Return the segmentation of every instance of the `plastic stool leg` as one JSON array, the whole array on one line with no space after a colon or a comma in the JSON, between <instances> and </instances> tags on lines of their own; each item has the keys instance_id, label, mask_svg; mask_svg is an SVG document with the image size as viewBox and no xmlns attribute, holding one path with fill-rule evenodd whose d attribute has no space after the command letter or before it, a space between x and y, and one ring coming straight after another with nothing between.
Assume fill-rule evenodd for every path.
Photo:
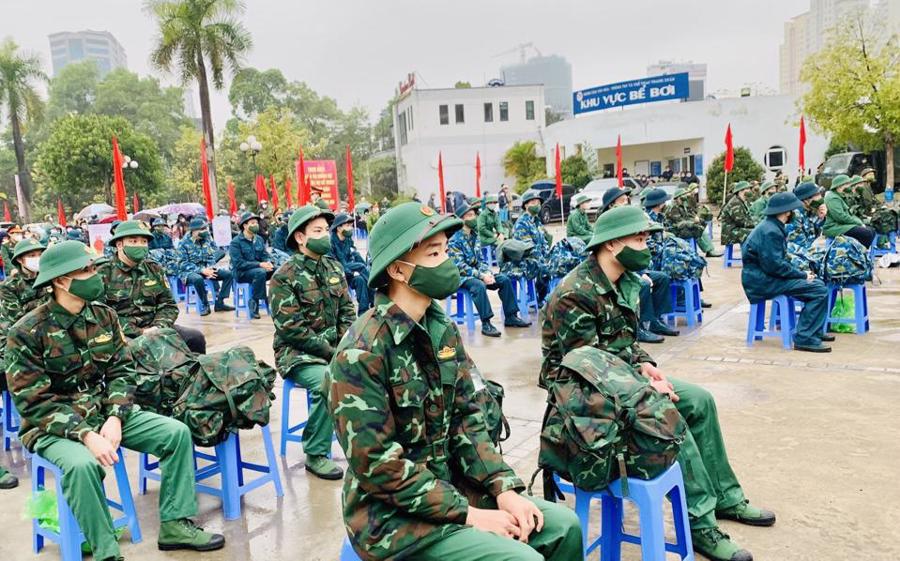
<instances>
[{"instance_id":1,"label":"plastic stool leg","mask_svg":"<svg viewBox=\"0 0 900 561\"><path fill-rule=\"evenodd\" d=\"M519 277L515 279L516 286L515 286L519 302L518 302L520 314L524 313L527 318L530 314L527 289L527 280L523 277Z\"/></svg>"},{"instance_id":2,"label":"plastic stool leg","mask_svg":"<svg viewBox=\"0 0 900 561\"><path fill-rule=\"evenodd\" d=\"M280 438L280 455L285 458L286 455L287 439L290 427L290 394L293 387L293 383L286 379L283 384L282 393L281 416L281 420L282 424Z\"/></svg>"},{"instance_id":3,"label":"plastic stool leg","mask_svg":"<svg viewBox=\"0 0 900 561\"><path fill-rule=\"evenodd\" d=\"M283 497L284 494L281 480L270 432L269 426L267 425L262 427L263 439L268 466L276 492L276 497Z\"/></svg>"},{"instance_id":4,"label":"plastic stool leg","mask_svg":"<svg viewBox=\"0 0 900 561\"><path fill-rule=\"evenodd\" d=\"M760 305L751 303L748 318L746 338L746 343L748 347L752 347L755 339L757 320L757 310Z\"/></svg>"},{"instance_id":5,"label":"plastic stool leg","mask_svg":"<svg viewBox=\"0 0 900 561\"><path fill-rule=\"evenodd\" d=\"M676 553L683 559L688 560L694 560L692 541L690 530L690 526L687 514L686 498L680 487L675 486L668 495L672 505L673 513L673 520L677 542L675 546Z\"/></svg>"},{"instance_id":6,"label":"plastic stool leg","mask_svg":"<svg viewBox=\"0 0 900 561\"><path fill-rule=\"evenodd\" d=\"M685 316L688 328L696 326L695 305L699 306L699 302L694 303L695 292L692 284L686 284L684 287L684 294Z\"/></svg>"},{"instance_id":7,"label":"plastic stool leg","mask_svg":"<svg viewBox=\"0 0 900 561\"><path fill-rule=\"evenodd\" d=\"M238 437L233 432L225 442L216 445L216 452L217 460L220 466L222 496L224 516L225 520L233 520L239 518L241 513L240 496L238 486L237 470L239 469L235 443Z\"/></svg>"},{"instance_id":8,"label":"plastic stool leg","mask_svg":"<svg viewBox=\"0 0 900 561\"><path fill-rule=\"evenodd\" d=\"M781 327L781 335L783 347L788 350L792 349L792 328L793 304L788 298L784 298L784 302L779 300L779 315Z\"/></svg>"},{"instance_id":9,"label":"plastic stool leg","mask_svg":"<svg viewBox=\"0 0 900 561\"><path fill-rule=\"evenodd\" d=\"M123 454L121 448L118 450L119 462L114 465L115 476L123 513L127 517L129 531L132 543L138 543L142 541L142 535L134 503Z\"/></svg>"},{"instance_id":10,"label":"plastic stool leg","mask_svg":"<svg viewBox=\"0 0 900 561\"><path fill-rule=\"evenodd\" d=\"M575 511L580 523L582 532L583 550L585 556L587 555L590 512L591 495L576 488L575 493Z\"/></svg>"},{"instance_id":11,"label":"plastic stool leg","mask_svg":"<svg viewBox=\"0 0 900 561\"><path fill-rule=\"evenodd\" d=\"M63 561L80 561L82 557L80 538L81 531L68 504L63 495L62 482L62 478L58 473L54 476L56 480L55 484L56 490L60 532L59 531L61 557Z\"/></svg>"},{"instance_id":12,"label":"plastic stool leg","mask_svg":"<svg viewBox=\"0 0 900 561\"><path fill-rule=\"evenodd\" d=\"M470 293L464 293L463 296L464 306L464 310L466 325L469 332L474 332L475 328L475 317L473 307L473 302Z\"/></svg>"},{"instance_id":13,"label":"plastic stool leg","mask_svg":"<svg viewBox=\"0 0 900 561\"><path fill-rule=\"evenodd\" d=\"M605 492L601 497L602 514L601 523L601 538L600 553L601 561L621 561L622 526L623 512L623 504L621 500Z\"/></svg>"},{"instance_id":14,"label":"plastic stool leg","mask_svg":"<svg viewBox=\"0 0 900 561\"><path fill-rule=\"evenodd\" d=\"M31 486L32 496L35 496L44 486L44 481L45 477L43 468L34 464L32 467L32 484ZM44 536L38 533L39 527L39 523L37 519L32 519L33 541L33 551L36 555L43 549L44 543Z\"/></svg>"},{"instance_id":15,"label":"plastic stool leg","mask_svg":"<svg viewBox=\"0 0 900 561\"><path fill-rule=\"evenodd\" d=\"M662 505L642 489L634 489L631 496L639 506L639 520L642 561L666 561L666 541Z\"/></svg>"}]
</instances>

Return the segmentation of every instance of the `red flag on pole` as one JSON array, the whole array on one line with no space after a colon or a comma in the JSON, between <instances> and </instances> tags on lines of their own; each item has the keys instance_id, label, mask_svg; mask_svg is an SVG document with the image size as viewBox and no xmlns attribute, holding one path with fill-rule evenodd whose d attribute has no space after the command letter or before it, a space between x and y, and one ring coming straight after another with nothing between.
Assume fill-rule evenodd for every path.
<instances>
[{"instance_id":1,"label":"red flag on pole","mask_svg":"<svg viewBox=\"0 0 900 561\"><path fill-rule=\"evenodd\" d=\"M725 137L726 152L724 164L724 171L729 172L733 171L734 161L733 141L731 128L729 122L727 129Z\"/></svg>"},{"instance_id":2,"label":"red flag on pole","mask_svg":"<svg viewBox=\"0 0 900 561\"><path fill-rule=\"evenodd\" d=\"M115 136L112 138L113 160L113 169L115 188L115 200L117 219L121 221L127 220L126 199L125 187L123 173L123 160L122 155L119 149L117 138Z\"/></svg>"},{"instance_id":3,"label":"red flag on pole","mask_svg":"<svg viewBox=\"0 0 900 561\"><path fill-rule=\"evenodd\" d=\"M262 175L257 175L256 180L256 190L257 200L258 204L264 200L268 201L269 198L265 187L265 183L264 179Z\"/></svg>"},{"instance_id":4,"label":"red flag on pole","mask_svg":"<svg viewBox=\"0 0 900 561\"><path fill-rule=\"evenodd\" d=\"M302 146L299 150L298 171L297 170L298 183L298 205L302 207L309 204L311 196L310 195L310 186L305 174L305 161Z\"/></svg>"},{"instance_id":5,"label":"red flag on pole","mask_svg":"<svg viewBox=\"0 0 900 561\"><path fill-rule=\"evenodd\" d=\"M229 210L230 215L234 215L237 213L238 209L235 192L235 187L233 181L229 181L228 184Z\"/></svg>"},{"instance_id":6,"label":"red flag on pole","mask_svg":"<svg viewBox=\"0 0 900 561\"><path fill-rule=\"evenodd\" d=\"M8 204L5 200L4 203L4 221L7 222L12 222L12 219Z\"/></svg>"},{"instance_id":7,"label":"red flag on pole","mask_svg":"<svg viewBox=\"0 0 900 561\"><path fill-rule=\"evenodd\" d=\"M66 217L63 205L60 198L58 198L57 210L58 218L58 224L63 227L66 227L67 225Z\"/></svg>"},{"instance_id":8,"label":"red flag on pole","mask_svg":"<svg viewBox=\"0 0 900 561\"><path fill-rule=\"evenodd\" d=\"M202 173L202 187L205 203L206 214L209 220L212 220L214 216L214 210L212 204L212 199L210 181L209 171L206 152L205 141L201 136L200 143L201 171Z\"/></svg>"},{"instance_id":9,"label":"red flag on pole","mask_svg":"<svg viewBox=\"0 0 900 561\"><path fill-rule=\"evenodd\" d=\"M292 183L290 177L287 177L285 181L284 191L286 196L286 209L293 207L292 194L291 192L292 188Z\"/></svg>"},{"instance_id":10,"label":"red flag on pole","mask_svg":"<svg viewBox=\"0 0 900 561\"><path fill-rule=\"evenodd\" d=\"M481 167L480 154L476 152L476 177L475 196L479 198L481 197L481 185L480 187L481 179Z\"/></svg>"},{"instance_id":11,"label":"red flag on pole","mask_svg":"<svg viewBox=\"0 0 900 561\"><path fill-rule=\"evenodd\" d=\"M556 196L562 201L562 188L561 165L559 144L557 142L555 150L555 174L556 192Z\"/></svg>"},{"instance_id":12,"label":"red flag on pole","mask_svg":"<svg viewBox=\"0 0 900 561\"><path fill-rule=\"evenodd\" d=\"M348 212L353 213L355 206L355 202L353 178L352 156L349 144L346 145L347 189Z\"/></svg>"},{"instance_id":13,"label":"red flag on pole","mask_svg":"<svg viewBox=\"0 0 900 561\"><path fill-rule=\"evenodd\" d=\"M132 196L132 213L135 214L140 211L139 204L139 199L136 192L134 192Z\"/></svg>"},{"instance_id":14,"label":"red flag on pole","mask_svg":"<svg viewBox=\"0 0 900 561\"><path fill-rule=\"evenodd\" d=\"M269 180L271 191L271 203L273 207L273 212L279 208L279 201L277 189L274 177L271 173Z\"/></svg>"},{"instance_id":15,"label":"red flag on pole","mask_svg":"<svg viewBox=\"0 0 900 561\"><path fill-rule=\"evenodd\" d=\"M616 155L616 169L617 183L620 188L624 185L623 171L622 154L621 135L618 135L618 137L615 155Z\"/></svg>"},{"instance_id":16,"label":"red flag on pole","mask_svg":"<svg viewBox=\"0 0 900 561\"><path fill-rule=\"evenodd\" d=\"M799 161L800 175L803 176L805 172L806 168L805 163L805 153L806 135L804 118L802 115L800 120L799 141Z\"/></svg>"},{"instance_id":17,"label":"red flag on pole","mask_svg":"<svg viewBox=\"0 0 900 561\"><path fill-rule=\"evenodd\" d=\"M438 173L439 183L439 192L441 208L441 213L446 213L446 202L444 180L443 168L442 159L442 155L439 151Z\"/></svg>"}]
</instances>

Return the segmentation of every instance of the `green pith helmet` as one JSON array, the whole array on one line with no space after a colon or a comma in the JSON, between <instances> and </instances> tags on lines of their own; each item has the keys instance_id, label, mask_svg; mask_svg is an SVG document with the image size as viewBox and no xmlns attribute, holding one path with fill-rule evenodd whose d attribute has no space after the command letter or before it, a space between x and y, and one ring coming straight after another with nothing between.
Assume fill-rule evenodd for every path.
<instances>
[{"instance_id":1,"label":"green pith helmet","mask_svg":"<svg viewBox=\"0 0 900 561\"><path fill-rule=\"evenodd\" d=\"M334 221L334 215L330 210L326 210L314 205L305 205L291 215L288 224L288 236L285 245L290 248L296 249L296 242L294 238L294 233L304 225L315 218L320 217L325 218L329 225Z\"/></svg>"},{"instance_id":2,"label":"green pith helmet","mask_svg":"<svg viewBox=\"0 0 900 561\"><path fill-rule=\"evenodd\" d=\"M535 190L529 189L521 196L521 203L523 210L528 202L532 200L542 200L539 191Z\"/></svg>"},{"instance_id":3,"label":"green pith helmet","mask_svg":"<svg viewBox=\"0 0 900 561\"><path fill-rule=\"evenodd\" d=\"M804 207L802 203L793 192L779 192L772 196L768 201L767 206L764 212L765 216L773 216Z\"/></svg>"},{"instance_id":4,"label":"green pith helmet","mask_svg":"<svg viewBox=\"0 0 900 561\"><path fill-rule=\"evenodd\" d=\"M628 205L614 208L602 213L595 223L592 237L585 249L591 250L608 241L636 234L642 232L657 232L662 230L661 226L651 221L645 212L637 207Z\"/></svg>"},{"instance_id":5,"label":"green pith helmet","mask_svg":"<svg viewBox=\"0 0 900 561\"><path fill-rule=\"evenodd\" d=\"M586 201L587 203L590 199L586 194L580 193L573 196L570 203L572 208L576 208Z\"/></svg>"},{"instance_id":6,"label":"green pith helmet","mask_svg":"<svg viewBox=\"0 0 900 561\"><path fill-rule=\"evenodd\" d=\"M114 234L107 242L108 245L114 245L117 240L129 237L143 237L149 240L153 238L153 236L147 224L141 221L133 220L121 222L116 229Z\"/></svg>"},{"instance_id":7,"label":"green pith helmet","mask_svg":"<svg viewBox=\"0 0 900 561\"><path fill-rule=\"evenodd\" d=\"M674 194L673 198L676 199L680 198L684 196L692 194L698 190L699 186L695 183L691 183L691 184L678 188Z\"/></svg>"},{"instance_id":8,"label":"green pith helmet","mask_svg":"<svg viewBox=\"0 0 900 561\"><path fill-rule=\"evenodd\" d=\"M854 175L851 179L850 185L853 186L864 183L866 183L866 181L862 176L858 175Z\"/></svg>"},{"instance_id":9,"label":"green pith helmet","mask_svg":"<svg viewBox=\"0 0 900 561\"><path fill-rule=\"evenodd\" d=\"M12 260L14 261L19 257L34 250L45 250L47 247L38 241L31 238L24 239L15 245L12 256Z\"/></svg>"},{"instance_id":10,"label":"green pith helmet","mask_svg":"<svg viewBox=\"0 0 900 561\"><path fill-rule=\"evenodd\" d=\"M377 288L387 283L386 272L388 266L394 261L405 254L426 239L440 232L444 232L449 236L462 227L462 221L450 215L439 215L429 206L415 202L408 202L390 209L373 225L369 238L369 251L372 262L368 284L372 288Z\"/></svg>"},{"instance_id":11,"label":"green pith helmet","mask_svg":"<svg viewBox=\"0 0 900 561\"><path fill-rule=\"evenodd\" d=\"M768 190L772 188L777 188L778 184L773 181L766 181L760 185L759 191L762 195L763 194Z\"/></svg>"},{"instance_id":12,"label":"green pith helmet","mask_svg":"<svg viewBox=\"0 0 900 561\"><path fill-rule=\"evenodd\" d=\"M56 244L44 251L41 256L38 275L34 283L34 288L39 288L50 283L53 279L82 269L98 261L100 257L93 249L81 242L72 240L67 240Z\"/></svg>"},{"instance_id":13,"label":"green pith helmet","mask_svg":"<svg viewBox=\"0 0 900 561\"><path fill-rule=\"evenodd\" d=\"M246 222L253 219L260 220L260 216L250 212L244 212L239 219L239 226L242 230Z\"/></svg>"},{"instance_id":14,"label":"green pith helmet","mask_svg":"<svg viewBox=\"0 0 900 561\"><path fill-rule=\"evenodd\" d=\"M498 203L498 195L496 194L489 194L485 196L485 204L496 203Z\"/></svg>"},{"instance_id":15,"label":"green pith helmet","mask_svg":"<svg viewBox=\"0 0 900 561\"><path fill-rule=\"evenodd\" d=\"M833 178L831 183L830 190L836 190L841 187L847 185L851 185L852 181L850 177L844 174L839 174Z\"/></svg>"},{"instance_id":16,"label":"green pith helmet","mask_svg":"<svg viewBox=\"0 0 900 561\"><path fill-rule=\"evenodd\" d=\"M742 191L753 188L753 185L747 181L739 181L732 186L732 194L736 194Z\"/></svg>"}]
</instances>

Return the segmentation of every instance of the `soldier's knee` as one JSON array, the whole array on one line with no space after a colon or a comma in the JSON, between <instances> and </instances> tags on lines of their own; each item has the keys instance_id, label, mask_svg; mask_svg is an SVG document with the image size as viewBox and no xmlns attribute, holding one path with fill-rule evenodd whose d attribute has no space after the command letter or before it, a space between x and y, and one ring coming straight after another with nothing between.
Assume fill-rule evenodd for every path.
<instances>
[{"instance_id":1,"label":"soldier's knee","mask_svg":"<svg viewBox=\"0 0 900 561\"><path fill-rule=\"evenodd\" d=\"M71 479L80 479L96 477L101 477L103 472L102 467L90 452L82 454L74 454L70 457L66 458L64 469L64 476Z\"/></svg>"},{"instance_id":2,"label":"soldier's knee","mask_svg":"<svg viewBox=\"0 0 900 561\"><path fill-rule=\"evenodd\" d=\"M471 279L465 283L465 289L468 290L473 298L484 295L486 292L486 285L482 280L478 279Z\"/></svg>"},{"instance_id":3,"label":"soldier's knee","mask_svg":"<svg viewBox=\"0 0 900 561\"><path fill-rule=\"evenodd\" d=\"M261 268L255 268L250 271L250 275L254 281L266 278L266 274L267 274L265 270Z\"/></svg>"}]
</instances>

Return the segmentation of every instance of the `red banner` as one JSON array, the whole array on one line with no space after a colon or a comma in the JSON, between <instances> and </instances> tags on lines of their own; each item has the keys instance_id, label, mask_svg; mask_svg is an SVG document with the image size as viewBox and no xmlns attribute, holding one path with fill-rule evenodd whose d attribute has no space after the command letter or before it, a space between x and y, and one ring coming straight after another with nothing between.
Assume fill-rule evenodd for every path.
<instances>
[{"instance_id":1,"label":"red banner","mask_svg":"<svg viewBox=\"0 0 900 561\"><path fill-rule=\"evenodd\" d=\"M12 222L12 219L8 204L5 200L4 203L4 221L7 222Z\"/></svg>"},{"instance_id":2,"label":"red banner","mask_svg":"<svg viewBox=\"0 0 900 561\"><path fill-rule=\"evenodd\" d=\"M113 136L112 140L113 158L113 169L115 189L115 202L117 219L121 221L127 220L126 199L125 187L123 173L123 160L122 155L119 149L117 138Z\"/></svg>"},{"instance_id":3,"label":"red banner","mask_svg":"<svg viewBox=\"0 0 900 561\"><path fill-rule=\"evenodd\" d=\"M279 200L276 183L275 182L274 175L270 174L270 178L271 198L271 203L273 208L273 212L276 212L279 207Z\"/></svg>"},{"instance_id":4,"label":"red banner","mask_svg":"<svg viewBox=\"0 0 900 561\"><path fill-rule=\"evenodd\" d=\"M339 206L338 183L337 169L335 160L304 160L303 165L303 174L307 181L307 185L309 189L320 192L322 197L328 204L332 210L337 210ZM307 193L311 192L307 189Z\"/></svg>"},{"instance_id":5,"label":"red banner","mask_svg":"<svg viewBox=\"0 0 900 561\"><path fill-rule=\"evenodd\" d=\"M205 144L205 140L201 136L200 145L201 168L202 178L202 189L205 201L206 214L210 222L214 217L214 211L212 201L210 178Z\"/></svg>"},{"instance_id":6,"label":"red banner","mask_svg":"<svg viewBox=\"0 0 900 561\"><path fill-rule=\"evenodd\" d=\"M299 149L298 160L296 164L297 168L298 191L297 196L298 200L298 204L300 207L304 206L310 202L310 198L309 183L306 177L306 168L304 155L302 147Z\"/></svg>"},{"instance_id":7,"label":"red banner","mask_svg":"<svg viewBox=\"0 0 900 561\"><path fill-rule=\"evenodd\" d=\"M799 139L799 165L801 178L806 173L805 156L806 133L805 128L805 123L802 115L800 120Z\"/></svg>"},{"instance_id":8,"label":"red banner","mask_svg":"<svg viewBox=\"0 0 900 561\"><path fill-rule=\"evenodd\" d=\"M235 191L235 187L233 181L229 181L228 186L229 208L229 212L232 216L236 214L238 210L238 205L236 199Z\"/></svg>"},{"instance_id":9,"label":"red banner","mask_svg":"<svg viewBox=\"0 0 900 561\"><path fill-rule=\"evenodd\" d=\"M292 196L291 189L292 191L292 183L290 177L287 177L285 181L284 190L286 197L286 209L290 209L293 205Z\"/></svg>"},{"instance_id":10,"label":"red banner","mask_svg":"<svg viewBox=\"0 0 900 561\"><path fill-rule=\"evenodd\" d=\"M268 195L265 187L265 183L264 179L262 175L256 175L256 186L257 204L264 200L268 201Z\"/></svg>"},{"instance_id":11,"label":"red banner","mask_svg":"<svg viewBox=\"0 0 900 561\"><path fill-rule=\"evenodd\" d=\"M58 198L57 210L58 216L58 224L63 227L67 226L65 211L61 199Z\"/></svg>"},{"instance_id":12,"label":"red banner","mask_svg":"<svg viewBox=\"0 0 900 561\"><path fill-rule=\"evenodd\" d=\"M557 198L562 202L563 196L562 182L561 171L561 165L559 144L557 142L555 149L555 181L556 189L555 189Z\"/></svg>"},{"instance_id":13,"label":"red banner","mask_svg":"<svg viewBox=\"0 0 900 561\"><path fill-rule=\"evenodd\" d=\"M733 141L731 128L729 122L727 129L725 139L726 153L724 163L724 172L730 172L733 170L734 160Z\"/></svg>"},{"instance_id":14,"label":"red banner","mask_svg":"<svg viewBox=\"0 0 900 561\"><path fill-rule=\"evenodd\" d=\"M346 147L346 162L348 205L348 212L352 214L355 207L355 203L353 179L352 154L351 153L349 143Z\"/></svg>"},{"instance_id":15,"label":"red banner","mask_svg":"<svg viewBox=\"0 0 900 561\"><path fill-rule=\"evenodd\" d=\"M480 154L476 152L476 175L475 196L479 198L481 197L481 167Z\"/></svg>"},{"instance_id":16,"label":"red banner","mask_svg":"<svg viewBox=\"0 0 900 561\"><path fill-rule=\"evenodd\" d=\"M616 165L617 183L619 187L623 187L624 185L623 171L622 154L621 135L618 135L617 145L616 150Z\"/></svg>"},{"instance_id":17,"label":"red banner","mask_svg":"<svg viewBox=\"0 0 900 561\"><path fill-rule=\"evenodd\" d=\"M439 151L438 171L439 185L439 191L441 210L441 214L446 213L446 199L445 190L443 168L442 159L442 155Z\"/></svg>"}]
</instances>

